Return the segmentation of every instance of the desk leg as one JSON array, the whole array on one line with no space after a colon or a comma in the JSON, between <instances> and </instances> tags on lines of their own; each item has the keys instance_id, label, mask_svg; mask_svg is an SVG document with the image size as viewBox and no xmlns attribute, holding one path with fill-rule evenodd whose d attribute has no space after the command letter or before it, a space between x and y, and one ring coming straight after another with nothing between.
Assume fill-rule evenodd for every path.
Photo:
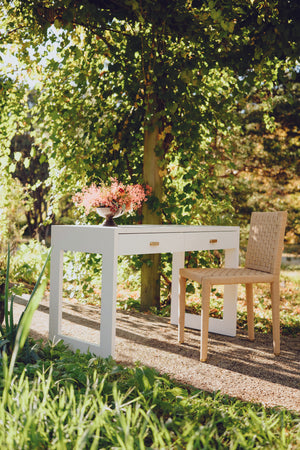
<instances>
[{"instance_id":1,"label":"desk leg","mask_svg":"<svg viewBox=\"0 0 300 450\"><path fill-rule=\"evenodd\" d=\"M52 248L51 256L50 271L50 289L49 312L49 339L53 340L55 336L61 333L62 311L62 297L63 275L63 249L55 248L55 244Z\"/></svg>"},{"instance_id":2,"label":"desk leg","mask_svg":"<svg viewBox=\"0 0 300 450\"><path fill-rule=\"evenodd\" d=\"M224 303L223 316L224 330L227 336L236 336L237 312L237 301L238 285L225 285L224 288ZM238 267L239 261L239 249L229 249L225 251L225 267Z\"/></svg>"},{"instance_id":3,"label":"desk leg","mask_svg":"<svg viewBox=\"0 0 300 450\"><path fill-rule=\"evenodd\" d=\"M178 325L178 313L179 291L179 269L184 267L185 261L185 252L177 252L172 254L172 275L171 298L171 305L170 318L171 324Z\"/></svg>"},{"instance_id":4,"label":"desk leg","mask_svg":"<svg viewBox=\"0 0 300 450\"><path fill-rule=\"evenodd\" d=\"M115 250L105 254L103 254L102 265L102 279L101 302L101 315L100 338L100 353L102 357L114 356L115 348L116 322L116 301L117 279L117 265L118 257L116 249Z\"/></svg>"},{"instance_id":5,"label":"desk leg","mask_svg":"<svg viewBox=\"0 0 300 450\"><path fill-rule=\"evenodd\" d=\"M237 285L228 285L224 287L224 300L223 319L209 318L209 331L230 336L236 336L237 304ZM179 288L179 269L184 267L185 252L180 253L174 253L172 261L172 279L171 302L171 311L170 316L171 324L178 325L178 310ZM230 267L238 267L239 259L239 250L234 248L225 250L225 266ZM185 318L185 326L194 329L201 329L201 325L200 321L201 317L193 314L186 313Z\"/></svg>"}]
</instances>

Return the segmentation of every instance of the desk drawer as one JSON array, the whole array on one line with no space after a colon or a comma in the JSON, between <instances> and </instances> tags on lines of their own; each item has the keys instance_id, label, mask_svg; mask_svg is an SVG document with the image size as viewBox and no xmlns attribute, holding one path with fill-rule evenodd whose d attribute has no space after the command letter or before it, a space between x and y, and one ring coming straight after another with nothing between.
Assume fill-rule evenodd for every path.
<instances>
[{"instance_id":1,"label":"desk drawer","mask_svg":"<svg viewBox=\"0 0 300 450\"><path fill-rule=\"evenodd\" d=\"M202 250L224 249L233 248L238 248L239 244L239 233L234 231L223 231L217 232L204 232L182 233L178 232L174 233L151 233L131 235L129 234L120 234L118 244L118 253L121 255L140 254L146 254L189 251Z\"/></svg>"}]
</instances>

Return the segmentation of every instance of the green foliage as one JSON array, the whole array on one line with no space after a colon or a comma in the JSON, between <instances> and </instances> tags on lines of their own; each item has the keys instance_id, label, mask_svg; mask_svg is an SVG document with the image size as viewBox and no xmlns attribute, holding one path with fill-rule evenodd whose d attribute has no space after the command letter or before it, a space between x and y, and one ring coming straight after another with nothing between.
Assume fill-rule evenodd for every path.
<instances>
[{"instance_id":1,"label":"green foliage","mask_svg":"<svg viewBox=\"0 0 300 450\"><path fill-rule=\"evenodd\" d=\"M35 146L32 138L28 132L21 135L17 135L12 139L10 156L11 164L15 166L12 176L20 181L24 194L25 213L27 222L27 234L33 237L38 237L45 240L47 231L46 224L48 217L48 207L47 196L49 189L49 174L47 157L41 151L39 147Z\"/></svg>"},{"instance_id":2,"label":"green foliage","mask_svg":"<svg viewBox=\"0 0 300 450\"><path fill-rule=\"evenodd\" d=\"M235 164L227 168L227 173L224 171L216 186L218 191L228 192L232 200L232 206L242 222L247 223L252 211L258 210L262 211L287 209L288 213L288 221L286 233L286 243L299 243L300 230L299 225L300 221L299 170L300 151L299 128L299 84L300 78L297 68L286 68L279 82L268 92L263 86L259 89L252 89L249 94L239 106L242 127L237 133L233 132L230 145L231 153L229 157ZM268 127L264 120L265 110L269 109L273 123L272 128Z\"/></svg>"},{"instance_id":3,"label":"green foliage","mask_svg":"<svg viewBox=\"0 0 300 450\"><path fill-rule=\"evenodd\" d=\"M10 248L8 248L6 274L4 294L1 298L1 306L4 307L4 319L5 327L2 326L2 320L1 318L0 331L0 353L5 365L7 360L7 355L11 356L9 371L7 376L11 378L14 365L19 352L26 344L25 355L30 359L34 356L28 347L28 336L31 322L34 311L36 310L44 292L47 282L47 278L43 275L50 256L50 252L38 277L25 309L16 325L14 322L13 312L14 298L14 293L10 291L9 285L10 271Z\"/></svg>"},{"instance_id":4,"label":"green foliage","mask_svg":"<svg viewBox=\"0 0 300 450\"><path fill-rule=\"evenodd\" d=\"M6 261L6 254L8 242L10 242L13 250L20 242L24 232L24 211L23 203L24 199L22 190L19 184L14 182L10 177L5 178L0 175L0 268L6 268L5 259Z\"/></svg>"},{"instance_id":5,"label":"green foliage","mask_svg":"<svg viewBox=\"0 0 300 450\"><path fill-rule=\"evenodd\" d=\"M57 201L63 193L83 184L116 175L124 181L140 182L143 171L143 151L145 130L151 125L153 116L159 125L159 138L156 150L164 179L164 198L152 201L154 209L162 211L164 220L180 221L192 214L194 221L210 221L209 211L220 210L213 219L214 223L225 214L230 204L228 196L214 194L219 164L224 166L223 155L214 144L218 140L224 141L230 130L238 98L267 76L266 90L273 83L278 72L278 60L272 61L274 54L284 60L285 55L297 52L295 4L282 11L283 6L280 1L276 9L272 3L223 2L222 9L218 3L205 3L174 1L170 3L144 1L142 7L133 1L119 3L117 10L113 4L103 7L102 3L88 2L78 7L67 1L60 2L59 9L55 3L31 1L30 5L20 2L18 7L13 10L10 2L6 2L7 14L3 19L3 27L7 29L6 43L12 41L10 33L13 29L15 49L19 57L38 74L42 89L39 104L30 114L36 119L35 137L45 156L51 157L51 177L53 184L53 212L57 212ZM184 187L180 185L174 165L175 160L185 171ZM55 45L58 55L46 60ZM37 51L42 41L45 45L44 55ZM28 36L33 53L26 46ZM42 73L40 67L42 58L44 66ZM14 28L15 22L23 26Z\"/></svg>"},{"instance_id":6,"label":"green foliage","mask_svg":"<svg viewBox=\"0 0 300 450\"><path fill-rule=\"evenodd\" d=\"M3 425L0 430L0 444L9 450L16 448L78 448L82 449L105 448L148 448L167 449L184 448L188 449L201 448L237 448L242 449L261 448L295 448L300 437L299 416L284 410L266 409L261 406L243 402L217 393L210 394L179 385L152 369L138 365L132 368L125 368L116 364L112 359L104 360L88 354L72 353L60 343L55 346L49 343L40 348L40 359L35 365L26 365L26 371L22 371L22 363L15 366L15 376L12 381L7 396L1 406L0 419Z\"/></svg>"},{"instance_id":7,"label":"green foliage","mask_svg":"<svg viewBox=\"0 0 300 450\"><path fill-rule=\"evenodd\" d=\"M15 282L20 283L24 283L28 285L33 286L42 270L49 251L46 246L38 241L31 239L27 243L23 243L19 245L17 251L12 254L12 267L11 274ZM50 269L49 264L44 268L45 276L49 279Z\"/></svg>"},{"instance_id":8,"label":"green foliage","mask_svg":"<svg viewBox=\"0 0 300 450\"><path fill-rule=\"evenodd\" d=\"M64 259L63 286L63 294L65 298L77 300L83 303L96 304L100 305L101 300L102 272L102 256L97 254L89 254L77 252L64 252ZM141 281L140 276L140 272L138 269L141 265L141 258L137 257L119 257L118 262L118 284L128 291L138 289Z\"/></svg>"},{"instance_id":9,"label":"green foliage","mask_svg":"<svg viewBox=\"0 0 300 450\"><path fill-rule=\"evenodd\" d=\"M77 252L65 252L64 257L64 271L63 275L64 285L64 294L67 298L79 300L79 301L92 303L99 302L101 290L101 278L102 256L97 254L89 254Z\"/></svg>"}]
</instances>

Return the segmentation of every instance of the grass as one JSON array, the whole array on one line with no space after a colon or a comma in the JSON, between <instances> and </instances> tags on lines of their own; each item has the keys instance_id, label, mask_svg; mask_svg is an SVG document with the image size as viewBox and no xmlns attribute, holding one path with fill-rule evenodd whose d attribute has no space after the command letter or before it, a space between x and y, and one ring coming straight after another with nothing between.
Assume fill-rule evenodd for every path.
<instances>
[{"instance_id":1,"label":"grass","mask_svg":"<svg viewBox=\"0 0 300 450\"><path fill-rule=\"evenodd\" d=\"M130 369L116 364L112 359L95 358L90 354L73 353L61 343L55 345L34 343L40 359L33 364L24 365L19 361L15 367L15 374L5 401L0 407L0 447L8 450L21 449L143 449L243 449L298 449L300 440L300 416L291 412L277 409L266 409L261 406L247 403L217 393L211 394L174 383L169 377L158 374L155 370L137 365ZM1 391L5 383L2 373Z\"/></svg>"},{"instance_id":2,"label":"grass","mask_svg":"<svg viewBox=\"0 0 300 450\"><path fill-rule=\"evenodd\" d=\"M300 417L297 413L277 408L265 408L261 405L245 402L223 395L219 392L209 393L176 383L167 376L158 373L152 369L138 364L134 367L123 367L110 358L106 359L97 358L90 354L71 353L61 342L56 345L44 344L30 340L30 345L34 350L35 359L25 364L22 352L15 363L12 377L8 376L7 363L4 357L0 366L0 447L7 450L24 449L76 449L122 449L126 450L145 449L242 449L284 449L295 450L300 447ZM293 335L299 333L299 284L297 277L298 270L283 270L281 276L281 313L282 333ZM255 289L256 330L270 333L270 297L266 286L262 285ZM118 298L120 308L139 308L138 292L125 283L119 285ZM244 288L239 289L238 324L242 329L246 325ZM217 316L222 315L222 292L215 289L212 296L211 314ZM189 309L194 312L200 309L199 292L189 295ZM168 314L169 306L166 301L159 314Z\"/></svg>"}]
</instances>

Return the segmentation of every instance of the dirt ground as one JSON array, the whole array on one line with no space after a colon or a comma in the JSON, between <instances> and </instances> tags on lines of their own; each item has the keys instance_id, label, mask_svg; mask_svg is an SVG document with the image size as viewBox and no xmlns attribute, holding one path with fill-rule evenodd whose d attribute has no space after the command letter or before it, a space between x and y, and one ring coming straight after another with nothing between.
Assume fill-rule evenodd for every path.
<instances>
[{"instance_id":1,"label":"dirt ground","mask_svg":"<svg viewBox=\"0 0 300 450\"><path fill-rule=\"evenodd\" d=\"M207 364L199 361L199 331L187 330L185 334L185 344L177 343L177 327L170 324L170 319L144 313L117 311L116 349L115 361L129 367L137 362L157 369L160 373L167 374L176 381L210 392L217 391L239 399L262 404L267 407L281 407L300 412L300 337L281 336L281 356L275 357L272 352L272 335L256 333L255 342L248 341L245 332L238 330L236 338L209 333L209 351ZM76 303L64 302L62 330L63 334L73 336L92 343L99 343L99 332L100 314L99 307ZM49 302L44 298L34 315L30 334L35 338L47 340L49 328ZM14 307L15 321L20 316L27 301L18 297Z\"/></svg>"}]
</instances>

